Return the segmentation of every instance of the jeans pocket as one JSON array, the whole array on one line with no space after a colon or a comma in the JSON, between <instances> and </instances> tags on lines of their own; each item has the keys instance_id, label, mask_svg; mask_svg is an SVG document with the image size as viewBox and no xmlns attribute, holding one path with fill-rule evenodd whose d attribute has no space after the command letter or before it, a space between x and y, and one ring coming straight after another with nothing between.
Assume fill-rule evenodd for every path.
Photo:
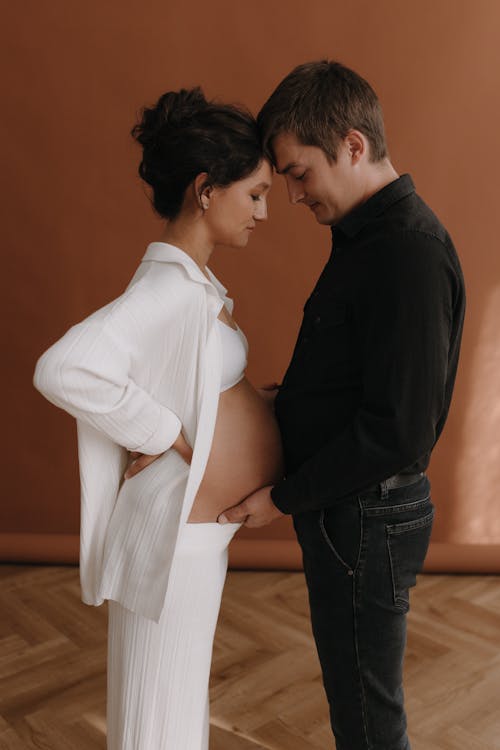
<instances>
[{"instance_id":1,"label":"jeans pocket","mask_svg":"<svg viewBox=\"0 0 500 750\"><path fill-rule=\"evenodd\" d=\"M405 522L393 524L386 524L386 537L392 581L394 605L400 612L407 612L409 608L409 589L416 585L416 575L421 572L429 544L434 516L434 507L426 515Z\"/></svg>"},{"instance_id":2,"label":"jeans pocket","mask_svg":"<svg viewBox=\"0 0 500 750\"><path fill-rule=\"evenodd\" d=\"M319 526L324 540L339 563L346 569L349 574L353 573L357 566L359 556L362 532L362 516L357 500L341 503L327 508L321 509L319 517Z\"/></svg>"}]
</instances>

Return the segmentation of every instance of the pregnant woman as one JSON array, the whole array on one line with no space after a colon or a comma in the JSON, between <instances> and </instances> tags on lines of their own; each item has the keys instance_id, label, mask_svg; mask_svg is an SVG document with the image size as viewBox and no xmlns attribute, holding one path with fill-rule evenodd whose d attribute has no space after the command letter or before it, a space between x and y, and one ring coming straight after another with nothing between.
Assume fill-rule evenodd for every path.
<instances>
[{"instance_id":1,"label":"pregnant woman","mask_svg":"<svg viewBox=\"0 0 500 750\"><path fill-rule=\"evenodd\" d=\"M108 750L207 750L209 733L208 687L213 641L227 567L227 545L241 524L218 524L217 515L261 487L278 481L283 471L280 438L272 407L272 392L254 389L245 377L248 343L232 317L233 302L207 264L216 245L244 248L257 223L267 218L266 196L271 184L272 169L263 155L254 118L240 108L207 101L199 88L165 93L153 108L144 108L141 121L131 131L144 150L139 173L152 189L153 208L166 221L158 240L150 243L125 293L68 330L37 362L34 384L50 401L76 416L82 493L80 551L80 576L83 601L96 606L109 599L107 733Z\"/></svg>"}]
</instances>

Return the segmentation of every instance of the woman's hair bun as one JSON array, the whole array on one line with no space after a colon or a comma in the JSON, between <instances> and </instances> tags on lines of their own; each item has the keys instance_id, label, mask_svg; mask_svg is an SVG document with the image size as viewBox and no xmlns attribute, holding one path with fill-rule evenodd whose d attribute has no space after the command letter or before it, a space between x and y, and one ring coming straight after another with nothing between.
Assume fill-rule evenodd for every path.
<instances>
[{"instance_id":1,"label":"woman's hair bun","mask_svg":"<svg viewBox=\"0 0 500 750\"><path fill-rule=\"evenodd\" d=\"M142 159L138 169L140 177L152 188L152 200L155 211L164 218L172 219L179 215L187 188L200 173L207 173L207 183L213 186L226 186L251 174L261 161L263 154L259 133L255 119L248 111L241 107L206 100L200 86L194 88L165 92L152 107L143 107L139 120L131 132L134 139L142 145Z\"/></svg>"},{"instance_id":2,"label":"woman's hair bun","mask_svg":"<svg viewBox=\"0 0 500 750\"><path fill-rule=\"evenodd\" d=\"M154 146L158 140L160 133L165 134L169 128L175 129L184 127L194 121L198 115L207 111L209 105L200 86L193 88L167 92L161 96L154 107L144 107L142 111L142 119L132 130L133 137L144 147Z\"/></svg>"}]
</instances>

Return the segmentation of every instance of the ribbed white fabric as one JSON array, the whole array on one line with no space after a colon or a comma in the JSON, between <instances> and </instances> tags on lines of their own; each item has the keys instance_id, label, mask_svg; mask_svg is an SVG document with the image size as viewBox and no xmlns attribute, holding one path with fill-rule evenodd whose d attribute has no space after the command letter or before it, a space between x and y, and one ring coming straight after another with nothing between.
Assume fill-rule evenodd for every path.
<instances>
[{"instance_id":1,"label":"ribbed white fabric","mask_svg":"<svg viewBox=\"0 0 500 750\"><path fill-rule=\"evenodd\" d=\"M215 322L224 304L231 315L234 303L223 286L207 266L204 273L187 253L169 243L150 243L140 265L123 294L70 329L41 356L37 365L33 383L49 400L77 418L81 486L80 577L83 602L97 606L110 598L135 612L158 622L163 608L178 530L186 522L203 477L211 448L220 393L222 354L220 327ZM132 479L122 482L128 451L137 449L140 453L166 455L163 464L145 469ZM187 441L194 451L190 466L168 458L181 424Z\"/></svg>"},{"instance_id":2,"label":"ribbed white fabric","mask_svg":"<svg viewBox=\"0 0 500 750\"><path fill-rule=\"evenodd\" d=\"M165 605L158 623L126 609L116 601L109 600L107 696L107 750L209 750L209 703L208 690L213 643L227 567L227 548L230 540L241 524L186 523L181 528L173 559Z\"/></svg>"}]
</instances>

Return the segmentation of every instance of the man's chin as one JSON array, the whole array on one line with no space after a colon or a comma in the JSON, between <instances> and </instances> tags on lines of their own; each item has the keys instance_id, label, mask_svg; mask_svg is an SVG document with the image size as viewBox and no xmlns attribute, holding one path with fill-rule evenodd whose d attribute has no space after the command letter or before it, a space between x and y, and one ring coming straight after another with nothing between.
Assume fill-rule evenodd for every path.
<instances>
[{"instance_id":1,"label":"man's chin","mask_svg":"<svg viewBox=\"0 0 500 750\"><path fill-rule=\"evenodd\" d=\"M334 222L334 218L326 215L321 215L316 214L315 216L316 220L320 225L331 226Z\"/></svg>"},{"instance_id":2,"label":"man's chin","mask_svg":"<svg viewBox=\"0 0 500 750\"><path fill-rule=\"evenodd\" d=\"M313 213L317 223L321 225L329 226L334 223L334 218L328 215L325 207L321 204L317 204L316 208L312 209L312 213Z\"/></svg>"}]
</instances>

